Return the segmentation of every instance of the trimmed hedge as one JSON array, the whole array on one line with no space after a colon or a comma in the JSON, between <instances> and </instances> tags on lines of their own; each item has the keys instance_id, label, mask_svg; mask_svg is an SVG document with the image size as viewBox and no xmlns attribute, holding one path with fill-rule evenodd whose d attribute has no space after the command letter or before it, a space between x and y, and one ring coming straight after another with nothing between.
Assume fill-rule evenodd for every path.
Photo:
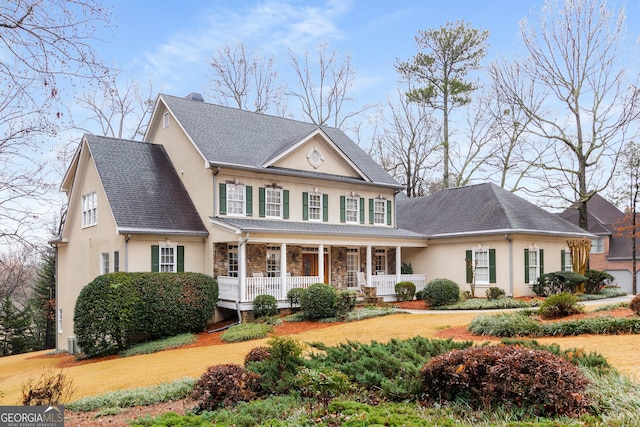
<instances>
[{"instance_id":1,"label":"trimmed hedge","mask_svg":"<svg viewBox=\"0 0 640 427\"><path fill-rule=\"evenodd\" d=\"M300 306L306 318L315 319L335 317L337 313L337 296L335 290L331 285L321 283L317 283L308 287L306 292L302 293L300 299Z\"/></svg>"},{"instance_id":2,"label":"trimmed hedge","mask_svg":"<svg viewBox=\"0 0 640 427\"><path fill-rule=\"evenodd\" d=\"M449 279L441 278L437 278L427 283L422 294L426 302L433 306L442 306L458 302L460 295L460 289L457 283Z\"/></svg>"},{"instance_id":3,"label":"trimmed hedge","mask_svg":"<svg viewBox=\"0 0 640 427\"><path fill-rule=\"evenodd\" d=\"M253 310L254 318L258 318L268 316L274 316L278 314L277 300L274 296L266 294L262 294L256 296L253 301Z\"/></svg>"},{"instance_id":4,"label":"trimmed hedge","mask_svg":"<svg viewBox=\"0 0 640 427\"><path fill-rule=\"evenodd\" d=\"M74 327L79 346L87 356L94 356L114 354L130 347L136 336L147 336L151 339L163 338L185 333L202 331L213 314L218 298L218 289L216 281L210 276L197 273L125 273L121 272L99 276L81 290L75 305Z\"/></svg>"},{"instance_id":5,"label":"trimmed hedge","mask_svg":"<svg viewBox=\"0 0 640 427\"><path fill-rule=\"evenodd\" d=\"M412 301L416 293L416 287L414 283L407 281L405 282L399 282L395 284L395 291L397 298L398 302L405 301Z\"/></svg>"}]
</instances>

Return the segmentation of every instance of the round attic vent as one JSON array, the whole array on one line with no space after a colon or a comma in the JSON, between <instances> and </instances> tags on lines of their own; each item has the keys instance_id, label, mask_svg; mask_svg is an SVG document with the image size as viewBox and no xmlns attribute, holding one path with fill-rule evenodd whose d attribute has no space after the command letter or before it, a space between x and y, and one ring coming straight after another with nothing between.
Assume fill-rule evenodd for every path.
<instances>
[{"instance_id":1,"label":"round attic vent","mask_svg":"<svg viewBox=\"0 0 640 427\"><path fill-rule=\"evenodd\" d=\"M315 168L316 168L320 167L324 160L324 158L321 152L315 147L313 147L309 152L307 156L307 158L310 164Z\"/></svg>"}]
</instances>

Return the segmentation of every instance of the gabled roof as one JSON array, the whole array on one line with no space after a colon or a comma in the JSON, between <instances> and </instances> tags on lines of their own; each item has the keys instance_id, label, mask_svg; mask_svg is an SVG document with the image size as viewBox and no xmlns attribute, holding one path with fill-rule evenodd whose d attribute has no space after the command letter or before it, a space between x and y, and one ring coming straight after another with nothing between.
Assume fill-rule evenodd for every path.
<instances>
[{"instance_id":1,"label":"gabled roof","mask_svg":"<svg viewBox=\"0 0 640 427\"><path fill-rule=\"evenodd\" d=\"M397 226L423 234L429 238L458 237L476 235L506 233L521 233L587 237L591 235L580 228L492 183L486 183L477 185L442 190L429 196L417 198L397 198Z\"/></svg>"},{"instance_id":2,"label":"gabled roof","mask_svg":"<svg viewBox=\"0 0 640 427\"><path fill-rule=\"evenodd\" d=\"M119 233L127 233L207 235L208 233L180 178L174 168L163 146L154 144L90 135L85 135L84 139L90 151L116 222Z\"/></svg>"},{"instance_id":3,"label":"gabled roof","mask_svg":"<svg viewBox=\"0 0 640 427\"><path fill-rule=\"evenodd\" d=\"M402 188L389 174L341 130L329 127L212 104L190 99L161 94L157 102L163 102L179 123L206 161L213 165L259 169L265 172L278 170L270 167L271 161L314 134L321 132L344 158L363 176L362 181L397 188Z\"/></svg>"},{"instance_id":4,"label":"gabled roof","mask_svg":"<svg viewBox=\"0 0 640 427\"><path fill-rule=\"evenodd\" d=\"M620 221L624 218L624 213L596 192L587 203L588 220L588 228L591 233L598 235L611 235L614 233L613 224ZM558 215L571 223L578 225L579 221L578 205L574 204L569 208Z\"/></svg>"}]
</instances>

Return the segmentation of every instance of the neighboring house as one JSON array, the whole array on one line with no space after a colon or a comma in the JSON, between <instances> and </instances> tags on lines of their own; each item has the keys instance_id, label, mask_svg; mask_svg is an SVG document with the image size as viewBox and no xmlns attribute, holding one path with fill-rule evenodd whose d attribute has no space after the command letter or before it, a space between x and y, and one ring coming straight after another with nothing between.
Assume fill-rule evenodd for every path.
<instances>
[{"instance_id":1,"label":"neighboring house","mask_svg":"<svg viewBox=\"0 0 640 427\"><path fill-rule=\"evenodd\" d=\"M484 297L487 289L493 286L501 287L510 296L532 295L531 287L543 272L561 271L571 264L568 254L567 239L594 237L580 228L491 183L442 190L428 197L397 200L398 226L424 235L427 239L427 249L406 248L402 255L403 261L410 262L428 275L430 279L440 277L452 279L460 284L470 283L475 276L476 296Z\"/></svg>"},{"instance_id":2,"label":"neighboring house","mask_svg":"<svg viewBox=\"0 0 640 427\"><path fill-rule=\"evenodd\" d=\"M632 240L628 233L620 233L615 227L623 222L625 214L597 193L587 202L588 218L588 231L595 235L592 241L592 245L589 257L589 268L605 271L614 276L616 283L628 293L632 293ZM558 215L573 224L578 224L579 216L577 206L573 206ZM636 260L640 261L638 253Z\"/></svg>"},{"instance_id":3,"label":"neighboring house","mask_svg":"<svg viewBox=\"0 0 640 427\"><path fill-rule=\"evenodd\" d=\"M250 310L255 296L268 293L276 297L281 307L289 306L285 298L289 290L322 281L344 289L375 285L378 295L393 301L395 283L409 279L422 289L428 278L447 277L465 284L465 255L474 260L477 287L501 286L511 295L529 295L530 285L543 270L560 270L560 252L568 237L591 235L510 193L490 184L445 191L423 199L402 200L401 186L339 129L205 103L196 93L185 98L159 95L143 142L84 135L60 187L67 195L69 208L62 234L50 243L57 247L58 264L58 349L69 349L73 341L73 317L75 302L82 288L100 274L117 271L199 272L215 276L219 286L218 315ZM415 274L401 274L401 264L411 263Z\"/></svg>"}]
</instances>

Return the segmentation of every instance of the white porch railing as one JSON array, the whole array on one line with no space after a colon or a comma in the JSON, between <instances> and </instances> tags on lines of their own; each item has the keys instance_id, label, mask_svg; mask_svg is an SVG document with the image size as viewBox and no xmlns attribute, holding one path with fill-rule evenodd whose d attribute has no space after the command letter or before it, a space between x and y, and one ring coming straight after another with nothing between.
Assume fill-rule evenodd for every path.
<instances>
[{"instance_id":1,"label":"white porch railing","mask_svg":"<svg viewBox=\"0 0 640 427\"><path fill-rule=\"evenodd\" d=\"M253 277L245 278L245 282L244 299L238 302L252 302L257 295L266 294L274 296L277 300L284 301L289 290L293 288L306 288L313 284L322 281L319 276L296 276L292 277L286 277L284 286L282 286L282 277ZM236 301L239 297L239 278L226 276L218 276L219 299L231 301ZM391 296L395 297L395 285L398 281L398 276L394 274L387 274L383 275L371 275L371 285L377 287L377 296ZM416 290L420 290L424 288L426 284L426 275L422 274L400 274L400 281L409 281L415 284Z\"/></svg>"}]
</instances>

